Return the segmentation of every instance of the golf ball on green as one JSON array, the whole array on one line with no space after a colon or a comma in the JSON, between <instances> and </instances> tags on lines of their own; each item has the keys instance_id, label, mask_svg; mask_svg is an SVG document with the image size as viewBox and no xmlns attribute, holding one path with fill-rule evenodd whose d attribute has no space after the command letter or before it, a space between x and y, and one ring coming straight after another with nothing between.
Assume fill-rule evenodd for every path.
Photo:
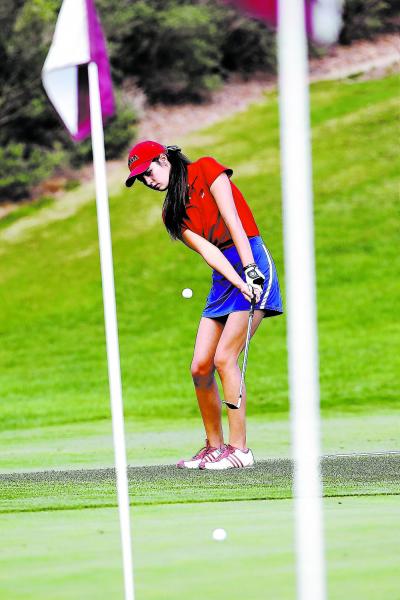
<instances>
[{"instance_id":1,"label":"golf ball on green","mask_svg":"<svg viewBox=\"0 0 400 600\"><path fill-rule=\"evenodd\" d=\"M218 528L213 531L212 536L215 541L222 541L226 539L227 535L226 530L222 528Z\"/></svg>"},{"instance_id":2,"label":"golf ball on green","mask_svg":"<svg viewBox=\"0 0 400 600\"><path fill-rule=\"evenodd\" d=\"M182 290L182 296L185 298L191 298L193 294L193 293L192 289L188 288L186 288Z\"/></svg>"}]
</instances>

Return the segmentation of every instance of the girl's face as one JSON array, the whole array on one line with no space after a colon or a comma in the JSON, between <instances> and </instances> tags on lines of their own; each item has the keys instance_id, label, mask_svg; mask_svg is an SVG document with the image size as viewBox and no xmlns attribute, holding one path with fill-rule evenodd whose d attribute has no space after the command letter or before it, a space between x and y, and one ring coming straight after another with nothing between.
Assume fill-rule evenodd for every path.
<instances>
[{"instance_id":1,"label":"girl's face","mask_svg":"<svg viewBox=\"0 0 400 600\"><path fill-rule=\"evenodd\" d=\"M138 179L148 187L157 191L165 191L168 187L171 167L170 163L165 155L161 154L157 161L153 161L150 166Z\"/></svg>"}]
</instances>

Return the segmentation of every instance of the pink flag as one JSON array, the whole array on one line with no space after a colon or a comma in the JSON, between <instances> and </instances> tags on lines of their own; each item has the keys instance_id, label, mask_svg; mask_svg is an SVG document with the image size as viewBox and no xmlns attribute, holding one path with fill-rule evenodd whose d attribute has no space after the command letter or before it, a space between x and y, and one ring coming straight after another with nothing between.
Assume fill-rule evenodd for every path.
<instances>
[{"instance_id":1,"label":"pink flag","mask_svg":"<svg viewBox=\"0 0 400 600\"><path fill-rule=\"evenodd\" d=\"M339 34L341 23L342 0L304 0L306 26L308 34L315 41L324 44L329 44L335 42ZM278 20L279 0L222 0L225 2L250 15L276 27Z\"/></svg>"},{"instance_id":2,"label":"pink flag","mask_svg":"<svg viewBox=\"0 0 400 600\"><path fill-rule=\"evenodd\" d=\"M90 121L88 71L89 62L95 62L98 68L101 105L103 121L108 117L114 114L115 108L110 70L105 41L93 0L64 0L60 10L52 43L42 70L42 81L48 96L73 139L77 141L84 139L91 134Z\"/></svg>"},{"instance_id":3,"label":"pink flag","mask_svg":"<svg viewBox=\"0 0 400 600\"><path fill-rule=\"evenodd\" d=\"M278 0L223 0L227 3L236 6L238 9L275 26L277 22L277 4Z\"/></svg>"}]
</instances>

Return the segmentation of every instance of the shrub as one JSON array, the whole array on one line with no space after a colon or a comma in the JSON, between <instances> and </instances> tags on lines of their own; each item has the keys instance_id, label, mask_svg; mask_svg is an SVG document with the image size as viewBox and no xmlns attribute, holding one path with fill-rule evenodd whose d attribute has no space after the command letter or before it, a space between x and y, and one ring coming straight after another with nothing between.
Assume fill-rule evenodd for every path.
<instances>
[{"instance_id":1,"label":"shrub","mask_svg":"<svg viewBox=\"0 0 400 600\"><path fill-rule=\"evenodd\" d=\"M222 66L228 72L233 72L238 73L245 78L254 73L259 71L276 72L276 56L275 33L259 20L250 19L232 10L223 10L221 16L221 29L224 30L224 38L222 46Z\"/></svg>"},{"instance_id":2,"label":"shrub","mask_svg":"<svg viewBox=\"0 0 400 600\"><path fill-rule=\"evenodd\" d=\"M221 51L222 35L218 27L215 10L206 3L197 4L190 2L169 1L161 2L154 0L147 2L140 0L131 4L125 0L121 3L124 7L119 15L110 14L109 7L104 6L105 28L109 33L113 72L118 81L131 75L143 90L151 102L167 102L200 101L208 97L210 90L214 89L221 81Z\"/></svg>"},{"instance_id":3,"label":"shrub","mask_svg":"<svg viewBox=\"0 0 400 600\"><path fill-rule=\"evenodd\" d=\"M68 151L72 154L70 162L80 164L86 160L91 160L91 141L75 146L70 140L64 128L47 98L41 84L41 71L52 37L58 9L62 0L2 0L0 11L0 83L2 91L0 101L0 200L16 200L29 195L30 189L43 179L50 176L57 165L68 163ZM116 158L126 148L134 134L135 114L118 99L117 106L117 114L105 129L106 154L108 158Z\"/></svg>"},{"instance_id":4,"label":"shrub","mask_svg":"<svg viewBox=\"0 0 400 600\"><path fill-rule=\"evenodd\" d=\"M22 198L27 195L27 191L51 173L56 166L61 163L64 155L63 151L58 147L51 151L31 144L17 143L11 143L4 147L0 147L0 199L17 200Z\"/></svg>"},{"instance_id":5,"label":"shrub","mask_svg":"<svg viewBox=\"0 0 400 600\"><path fill-rule=\"evenodd\" d=\"M344 4L343 15L343 26L340 35L339 42L342 44L350 44L354 39L370 38L386 29L388 17L391 7L391 2L384 0L346 0Z\"/></svg>"},{"instance_id":6,"label":"shrub","mask_svg":"<svg viewBox=\"0 0 400 600\"><path fill-rule=\"evenodd\" d=\"M150 102L176 103L186 101L203 101L230 73L237 73L246 78L256 71L275 71L275 34L259 21L251 19L216 0L95 0L107 38L114 83L120 85L129 78L142 88ZM60 163L80 166L92 158L90 140L76 145L71 142L45 95L40 82L40 72L51 41L61 0L0 0L0 87L0 199L17 199L27 194L29 189L45 177ZM343 26L340 37L341 44L349 44L354 39L373 36L381 31L395 28L399 18L400 0L345 0ZM105 128L106 158L114 158L120 155L134 138L136 118L131 108L117 97L117 116ZM322 52L311 45L310 52Z\"/></svg>"}]
</instances>

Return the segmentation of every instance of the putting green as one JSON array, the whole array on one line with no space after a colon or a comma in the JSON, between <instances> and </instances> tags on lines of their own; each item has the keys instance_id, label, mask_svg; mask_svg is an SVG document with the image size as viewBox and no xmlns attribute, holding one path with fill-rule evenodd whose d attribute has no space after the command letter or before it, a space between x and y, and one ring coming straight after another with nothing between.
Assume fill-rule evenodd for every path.
<instances>
[{"instance_id":1,"label":"putting green","mask_svg":"<svg viewBox=\"0 0 400 600\"><path fill-rule=\"evenodd\" d=\"M139 506L132 510L136 588L138 600L162 600L218 598L263 600L267 598L291 600L295 597L292 508L292 500L235 502L189 505ZM74 597L89 600L105 600L123 598L120 548L117 510L103 508L71 511L0 515L0 528L7 543L0 548L1 579L0 597L15 600L69 600ZM325 510L329 600L376 600L378 593L380 598L395 600L399 599L398 560L400 549L398 524L400 515L398 498L389 496L364 498L334 498L324 500ZM224 542L212 541L212 531L218 527L224 528L228 535Z\"/></svg>"}]
</instances>

